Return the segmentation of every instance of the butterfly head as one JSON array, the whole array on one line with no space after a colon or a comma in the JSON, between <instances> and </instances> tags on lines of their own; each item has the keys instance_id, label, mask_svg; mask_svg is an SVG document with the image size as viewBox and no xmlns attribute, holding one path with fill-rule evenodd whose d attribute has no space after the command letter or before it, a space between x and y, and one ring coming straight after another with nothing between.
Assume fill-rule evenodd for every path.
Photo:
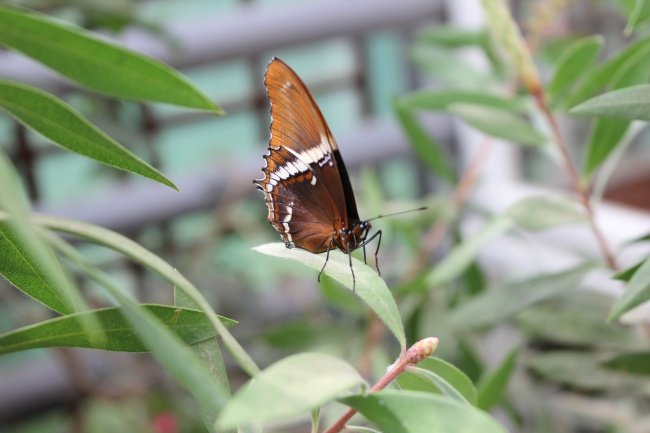
<instances>
[{"instance_id":1,"label":"butterfly head","mask_svg":"<svg viewBox=\"0 0 650 433\"><path fill-rule=\"evenodd\" d=\"M352 221L349 227L341 227L338 238L338 247L348 254L363 245L372 227L371 223L367 221Z\"/></svg>"}]
</instances>

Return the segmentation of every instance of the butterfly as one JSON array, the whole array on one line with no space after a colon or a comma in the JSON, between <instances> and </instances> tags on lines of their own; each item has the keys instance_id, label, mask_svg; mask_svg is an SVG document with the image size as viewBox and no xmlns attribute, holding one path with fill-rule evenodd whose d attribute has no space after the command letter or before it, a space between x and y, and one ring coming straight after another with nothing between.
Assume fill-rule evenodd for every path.
<instances>
[{"instance_id":1,"label":"butterfly","mask_svg":"<svg viewBox=\"0 0 650 433\"><path fill-rule=\"evenodd\" d=\"M348 254L354 289L356 283L350 252L363 247L364 263L366 259L365 246L378 236L376 259L381 241L381 229L368 238L372 226L368 220L364 221L359 218L354 195L346 168L336 143L318 107L306 86L294 71L286 63L274 57L269 64L265 76L265 84L271 105L271 135L268 154L264 155L266 165L262 169L266 177L253 181L258 189L264 192L268 211L268 221L278 231L287 248L301 248L313 253L326 253L325 261L318 276L318 282L329 259L330 250L338 249Z\"/></svg>"}]
</instances>

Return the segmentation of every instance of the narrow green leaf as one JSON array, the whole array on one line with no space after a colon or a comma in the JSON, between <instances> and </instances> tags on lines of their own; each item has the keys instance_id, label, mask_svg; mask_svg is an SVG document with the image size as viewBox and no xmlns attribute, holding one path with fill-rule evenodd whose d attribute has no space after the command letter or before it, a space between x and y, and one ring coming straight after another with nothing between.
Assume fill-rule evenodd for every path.
<instances>
[{"instance_id":1,"label":"narrow green leaf","mask_svg":"<svg viewBox=\"0 0 650 433\"><path fill-rule=\"evenodd\" d=\"M593 173L621 143L623 138L629 127L630 121L620 119L605 118L594 120L585 151L585 161L583 169L583 179L587 180Z\"/></svg>"},{"instance_id":2,"label":"narrow green leaf","mask_svg":"<svg viewBox=\"0 0 650 433\"><path fill-rule=\"evenodd\" d=\"M393 297L382 278L371 268L353 257L352 264L356 278L356 285L355 292L377 315L386 325L396 337L403 349L406 345L405 335L401 318ZM254 250L267 255L299 261L305 265L320 271L325 261L325 254L313 254L305 250L296 248L290 249L281 243L271 243L255 247ZM352 275L350 268L348 255L337 250L331 252L324 272L351 290L353 286Z\"/></svg>"},{"instance_id":3,"label":"narrow green leaf","mask_svg":"<svg viewBox=\"0 0 650 433\"><path fill-rule=\"evenodd\" d=\"M42 239L37 227L33 226L29 220L27 211L21 198L17 175L10 162L4 153L0 150L0 211L5 212L4 218L0 219L0 273L12 284L20 290L37 300L49 308L62 314L73 314L76 310L74 293L76 288L66 276L48 245Z\"/></svg>"},{"instance_id":4,"label":"narrow green leaf","mask_svg":"<svg viewBox=\"0 0 650 433\"><path fill-rule=\"evenodd\" d=\"M422 70L439 80L448 87L458 87L465 88L470 87L476 89L490 87L497 82L496 77L491 74L476 68L460 58L455 50L420 42L416 42L411 51L411 56L415 64L419 66Z\"/></svg>"},{"instance_id":5,"label":"narrow green leaf","mask_svg":"<svg viewBox=\"0 0 650 433\"><path fill-rule=\"evenodd\" d=\"M416 44L442 47L449 48L456 48L470 46L475 46L481 49L492 65L494 71L498 74L502 74L504 66L502 61L495 49L490 36L488 32L484 30L480 31L469 30L451 26L437 26L418 33L416 36Z\"/></svg>"},{"instance_id":6,"label":"narrow green leaf","mask_svg":"<svg viewBox=\"0 0 650 433\"><path fill-rule=\"evenodd\" d=\"M564 306L564 303L552 303L552 305L541 305L518 316L516 322L533 340L551 343L564 347L585 348L630 349L643 347L648 344L637 332L630 332L631 328L612 323L606 323L603 319L611 305L610 297L607 297L608 304L604 310L595 309L593 305L589 305L584 308L578 308L574 305Z\"/></svg>"},{"instance_id":7,"label":"narrow green leaf","mask_svg":"<svg viewBox=\"0 0 650 433\"><path fill-rule=\"evenodd\" d=\"M175 268L150 251L125 236L95 225L59 217L40 215L36 215L31 218L35 223L51 229L79 237L98 244L106 246L125 255L143 266L152 270L160 275L174 286L185 292L195 305L205 313L217 331L221 339L239 365L253 377L259 370L255 363L228 331L214 313L212 308L196 287Z\"/></svg>"},{"instance_id":8,"label":"narrow green leaf","mask_svg":"<svg viewBox=\"0 0 650 433\"><path fill-rule=\"evenodd\" d=\"M417 364L417 368L428 372L435 373L436 377L428 377L424 373L408 368L406 372L398 376L396 380L400 387L407 390L431 392L441 394L441 393L453 398L460 399L472 405L476 403L477 395L477 391L470 379L460 370L453 365L441 359L433 357L430 357Z\"/></svg>"},{"instance_id":9,"label":"narrow green leaf","mask_svg":"<svg viewBox=\"0 0 650 433\"><path fill-rule=\"evenodd\" d=\"M168 328L149 311L138 307L129 295L124 292L122 288L116 285L108 275L86 261L80 253L67 243L52 235L49 240L76 265L97 282L121 305L121 312L145 344L169 374L190 391L200 405L205 405L210 411L218 413L229 396L227 392L205 365L179 336ZM219 318L210 311L206 315L224 327Z\"/></svg>"},{"instance_id":10,"label":"narrow green leaf","mask_svg":"<svg viewBox=\"0 0 650 433\"><path fill-rule=\"evenodd\" d=\"M270 366L245 385L225 406L218 422L220 428L232 428L242 425L289 418L305 414L338 397L352 388L366 383L352 366L341 360L327 354L303 353L288 357Z\"/></svg>"},{"instance_id":11,"label":"narrow green leaf","mask_svg":"<svg viewBox=\"0 0 650 433\"><path fill-rule=\"evenodd\" d=\"M635 6L630 15L628 21L627 25L624 31L628 36L642 23L646 21L650 18L650 1L644 0L636 0Z\"/></svg>"},{"instance_id":12,"label":"narrow green leaf","mask_svg":"<svg viewBox=\"0 0 650 433\"><path fill-rule=\"evenodd\" d=\"M498 403L502 398L505 392L506 387L513 373L519 353L519 349L515 348L509 353L498 367L488 375L482 377L478 385L478 392L477 407L483 410L488 411Z\"/></svg>"},{"instance_id":13,"label":"narrow green leaf","mask_svg":"<svg viewBox=\"0 0 650 433\"><path fill-rule=\"evenodd\" d=\"M646 376L650 376L650 352L639 352L635 353L627 353L618 355L600 364L607 369L626 373Z\"/></svg>"},{"instance_id":14,"label":"narrow green leaf","mask_svg":"<svg viewBox=\"0 0 650 433\"><path fill-rule=\"evenodd\" d=\"M490 240L512 228L513 222L508 218L504 216L497 216L482 227L478 232L467 238L464 242L452 249L450 253L431 270L427 277L428 285L424 288L428 289L445 285L462 274L473 261L483 246Z\"/></svg>"},{"instance_id":15,"label":"narrow green leaf","mask_svg":"<svg viewBox=\"0 0 650 433\"><path fill-rule=\"evenodd\" d=\"M507 431L487 414L470 406L448 398L434 394L414 391L383 390L369 395L356 395L340 399L341 402L356 409L379 429L384 432L397 433L448 433L453 432L466 433L503 433Z\"/></svg>"},{"instance_id":16,"label":"narrow green leaf","mask_svg":"<svg viewBox=\"0 0 650 433\"><path fill-rule=\"evenodd\" d=\"M634 389L644 392L647 387L647 383L634 376L607 369L601 365L601 361L596 353L589 351L557 351L535 354L527 357L526 364L533 372L549 382L568 386L574 389L590 391L606 391L629 392Z\"/></svg>"},{"instance_id":17,"label":"narrow green leaf","mask_svg":"<svg viewBox=\"0 0 650 433\"><path fill-rule=\"evenodd\" d=\"M395 101L393 105L396 115L411 145L420 158L420 160L432 170L432 172L437 173L449 182L453 183L455 179L455 175L446 156L442 151L440 144L434 140L420 124L414 112L402 106L399 101Z\"/></svg>"},{"instance_id":18,"label":"narrow green leaf","mask_svg":"<svg viewBox=\"0 0 650 433\"><path fill-rule=\"evenodd\" d=\"M588 178L613 152L621 144L630 124L630 120L604 118L602 119L595 119L585 151L585 161L583 171L583 177ZM650 66L650 46L639 50L623 62L616 71L609 84L609 90L617 90L632 86L647 83Z\"/></svg>"},{"instance_id":19,"label":"narrow green leaf","mask_svg":"<svg viewBox=\"0 0 650 433\"><path fill-rule=\"evenodd\" d=\"M650 120L650 85L644 84L625 88L606 93L586 101L569 111L573 114L587 116L598 116L632 120Z\"/></svg>"},{"instance_id":20,"label":"narrow green leaf","mask_svg":"<svg viewBox=\"0 0 650 433\"><path fill-rule=\"evenodd\" d=\"M4 354L36 348L55 347L70 347L129 352L147 352L147 348L137 336L118 306L81 313L73 314L45 321L0 335L0 354ZM161 305L140 305L145 308L189 344L196 344L216 335L215 331L202 312ZM219 317L226 327L232 326L235 322L229 319ZM95 328L88 328L88 324L96 324ZM89 316L94 316L92 320L83 320Z\"/></svg>"},{"instance_id":21,"label":"narrow green leaf","mask_svg":"<svg viewBox=\"0 0 650 433\"><path fill-rule=\"evenodd\" d=\"M598 92L609 84L619 68L623 65L633 56L638 55L639 51L650 49L650 36L645 36L625 47L602 64L586 72L581 80L575 88L571 92L563 103L563 107L573 107L592 97Z\"/></svg>"},{"instance_id":22,"label":"narrow green leaf","mask_svg":"<svg viewBox=\"0 0 650 433\"><path fill-rule=\"evenodd\" d=\"M548 142L547 138L534 129L524 118L509 111L495 108L463 103L459 104L453 104L448 107L449 112L458 116L470 125L488 135L517 143L529 145L540 145Z\"/></svg>"},{"instance_id":23,"label":"narrow green leaf","mask_svg":"<svg viewBox=\"0 0 650 433\"><path fill-rule=\"evenodd\" d=\"M25 9L0 4L0 44L20 52L42 63L65 76L83 85L100 92L113 96L126 99L161 102L223 114L222 110L185 78L172 68L158 61L101 39L80 28Z\"/></svg>"},{"instance_id":24,"label":"narrow green leaf","mask_svg":"<svg viewBox=\"0 0 650 433\"><path fill-rule=\"evenodd\" d=\"M483 41L486 37L486 32L481 32L473 30L468 30L453 26L438 26L419 32L416 36L416 41L421 42L430 43L442 45L450 47L457 47L477 45L479 46L483 44Z\"/></svg>"},{"instance_id":25,"label":"narrow green leaf","mask_svg":"<svg viewBox=\"0 0 650 433\"><path fill-rule=\"evenodd\" d=\"M608 317L607 321L612 321L617 319L626 312L650 299L650 258L647 258L630 279L623 294L617 299Z\"/></svg>"},{"instance_id":26,"label":"narrow green leaf","mask_svg":"<svg viewBox=\"0 0 650 433\"><path fill-rule=\"evenodd\" d=\"M202 360L226 392L230 393L230 386L225 366L217 338L217 334L215 329L212 324L206 321L206 324L211 332L210 337L194 342L190 342L191 348L195 355ZM218 412L211 410L210 406L199 401L199 410L206 426L210 432L217 433L215 426L218 415ZM188 308L199 308L194 301L181 290L174 288L174 303L177 307Z\"/></svg>"},{"instance_id":27,"label":"narrow green leaf","mask_svg":"<svg viewBox=\"0 0 650 433\"><path fill-rule=\"evenodd\" d=\"M69 150L108 165L141 175L154 180L178 190L176 186L157 170L135 155L90 123L78 113L62 101L47 93L33 87L10 81L0 79L0 106L22 123L62 147Z\"/></svg>"},{"instance_id":28,"label":"narrow green leaf","mask_svg":"<svg viewBox=\"0 0 650 433\"><path fill-rule=\"evenodd\" d=\"M644 262L644 260L642 260L629 268L621 271L615 274L612 278L617 280L629 282L632 277L640 268Z\"/></svg>"},{"instance_id":29,"label":"narrow green leaf","mask_svg":"<svg viewBox=\"0 0 650 433\"><path fill-rule=\"evenodd\" d=\"M506 210L505 214L511 218L518 226L526 230L533 231L539 231L548 229L553 227L587 221L582 210L577 203L562 196L538 196L524 199L516 203Z\"/></svg>"},{"instance_id":30,"label":"narrow green leaf","mask_svg":"<svg viewBox=\"0 0 650 433\"><path fill-rule=\"evenodd\" d=\"M420 109L438 111L446 110L450 105L460 103L466 103L474 105L478 105L516 112L522 112L525 108L525 104L523 100L519 98L506 98L497 94L478 89L474 90L470 90L453 89L451 90L420 90L410 94L400 97L399 101L399 105L405 109Z\"/></svg>"},{"instance_id":31,"label":"narrow green leaf","mask_svg":"<svg viewBox=\"0 0 650 433\"><path fill-rule=\"evenodd\" d=\"M480 294L467 300L450 312L444 323L449 330L458 331L480 328L503 322L527 308L539 302L557 295L563 294L576 289L587 271L594 267L590 264L583 264L559 273L544 275L509 285L493 287Z\"/></svg>"},{"instance_id":32,"label":"narrow green leaf","mask_svg":"<svg viewBox=\"0 0 650 433\"><path fill-rule=\"evenodd\" d=\"M562 54L557 63L555 72L546 89L551 99L554 99L556 95L563 93L569 88L587 71L592 68L595 61L596 61L604 40L601 36L589 36L576 41L569 46Z\"/></svg>"},{"instance_id":33,"label":"narrow green leaf","mask_svg":"<svg viewBox=\"0 0 650 433\"><path fill-rule=\"evenodd\" d=\"M441 394L465 404L470 405L463 395L459 392L443 378L437 374L431 371L417 367L411 366L406 368L406 371L428 381L440 390Z\"/></svg>"},{"instance_id":34,"label":"narrow green leaf","mask_svg":"<svg viewBox=\"0 0 650 433\"><path fill-rule=\"evenodd\" d=\"M32 297L48 307L62 314L69 314L75 311L75 307L67 292L69 288L65 285L66 280L56 258L45 244L37 238L37 233L31 233L28 240L23 236L26 232L20 234L6 222L0 222L0 273L12 284L26 294Z\"/></svg>"},{"instance_id":35,"label":"narrow green leaf","mask_svg":"<svg viewBox=\"0 0 650 433\"><path fill-rule=\"evenodd\" d=\"M362 316L366 314L367 310L362 301L352 292L339 284L325 273L321 279L320 290L324 300L331 306L351 314L358 316Z\"/></svg>"}]
</instances>

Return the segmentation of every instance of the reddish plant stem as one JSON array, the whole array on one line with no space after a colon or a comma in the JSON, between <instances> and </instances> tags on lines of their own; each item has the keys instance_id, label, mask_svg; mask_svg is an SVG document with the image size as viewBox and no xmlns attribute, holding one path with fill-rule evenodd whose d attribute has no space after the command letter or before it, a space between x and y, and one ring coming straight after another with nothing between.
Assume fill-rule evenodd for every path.
<instances>
[{"instance_id":1,"label":"reddish plant stem","mask_svg":"<svg viewBox=\"0 0 650 433\"><path fill-rule=\"evenodd\" d=\"M399 359L392 369L385 374L367 393L372 393L378 391L384 388L405 370L409 366L414 365L431 355L438 345L438 338L429 337L416 343L407 350L401 354ZM357 411L351 408L329 428L322 433L337 433L345 428L347 422L355 415Z\"/></svg>"},{"instance_id":2,"label":"reddish plant stem","mask_svg":"<svg viewBox=\"0 0 650 433\"><path fill-rule=\"evenodd\" d=\"M595 214L592 207L588 191L581 181L579 175L568 151L568 147L564 141L556 120L548 107L543 91L540 89L531 93L535 98L538 106L546 118L551 128L555 142L561 153L564 165L571 182L573 188L585 210L588 222L597 242L603 256L609 268L615 271L619 269L613 254L602 232L596 223L595 218Z\"/></svg>"}]
</instances>

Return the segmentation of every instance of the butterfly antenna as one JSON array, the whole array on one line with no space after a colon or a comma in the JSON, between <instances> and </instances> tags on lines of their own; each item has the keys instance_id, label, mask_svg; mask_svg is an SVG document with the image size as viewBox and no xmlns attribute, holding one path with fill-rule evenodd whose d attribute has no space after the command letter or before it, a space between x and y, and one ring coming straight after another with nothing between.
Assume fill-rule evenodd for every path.
<instances>
[{"instance_id":1,"label":"butterfly antenna","mask_svg":"<svg viewBox=\"0 0 650 433\"><path fill-rule=\"evenodd\" d=\"M365 221L370 221L375 220L381 218L398 215L411 212L426 210L428 208L425 206L419 208L407 210L389 214L381 214L375 217L371 218Z\"/></svg>"}]
</instances>

